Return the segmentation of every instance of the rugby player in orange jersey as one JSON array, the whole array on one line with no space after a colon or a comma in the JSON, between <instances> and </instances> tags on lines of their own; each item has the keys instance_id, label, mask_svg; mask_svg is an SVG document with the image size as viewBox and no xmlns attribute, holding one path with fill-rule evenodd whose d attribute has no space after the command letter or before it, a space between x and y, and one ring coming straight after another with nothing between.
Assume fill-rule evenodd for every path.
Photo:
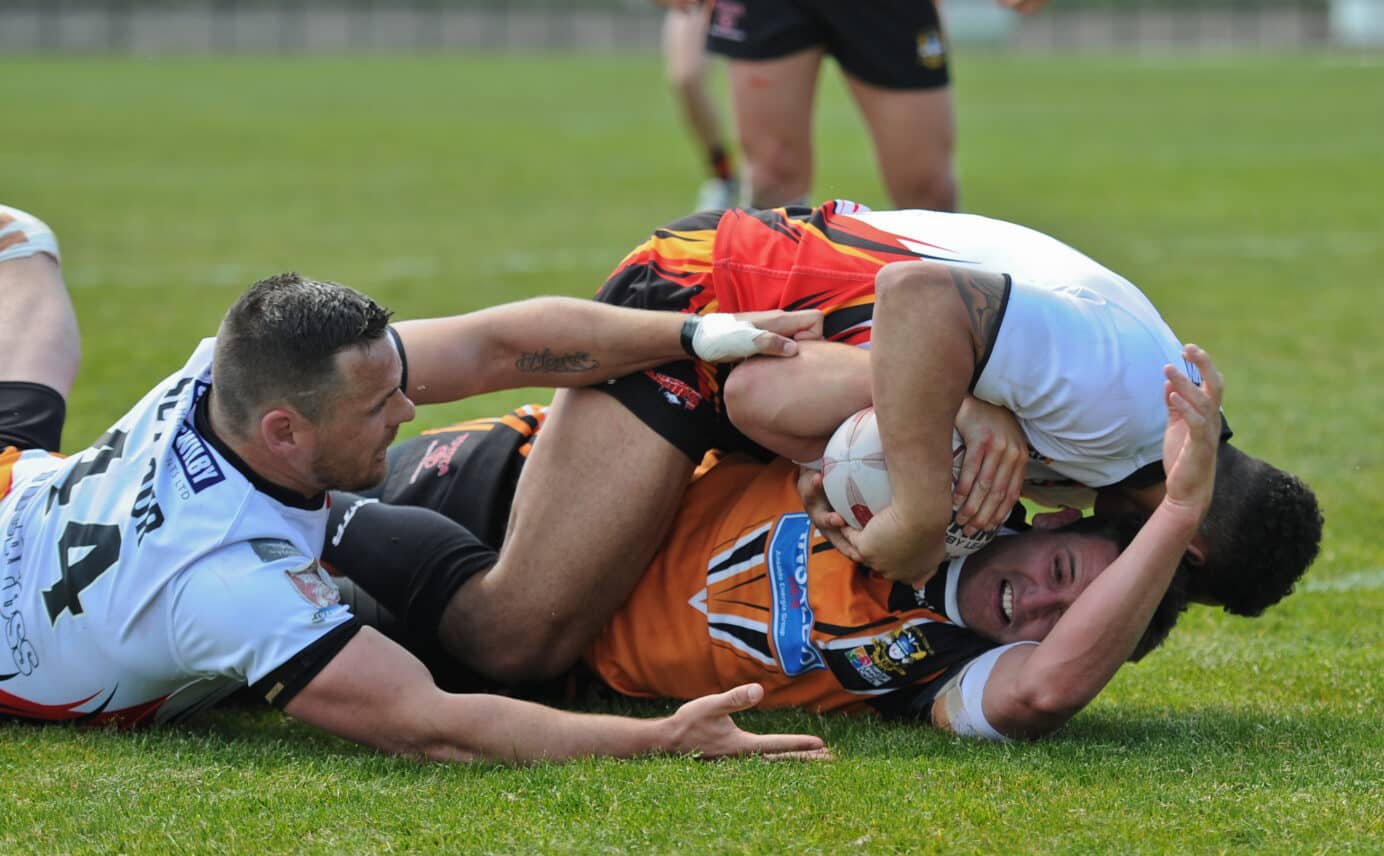
<instances>
[{"instance_id":1,"label":"rugby player in orange jersey","mask_svg":"<svg viewBox=\"0 0 1384 856\"><path fill-rule=\"evenodd\" d=\"M1029 471L1107 489L1112 499L1136 501L1144 513L1157 509L1163 494L1163 365L1171 363L1196 372L1150 302L1130 282L1053 238L1016 225L969 215L921 211L874 212L839 200L814 209L702 212L658 231L620 263L597 295L604 302L688 313L776 307L820 309L830 344L873 345L862 388L876 398L897 502L844 547L894 578L921 582L935 569L953 504L959 505L958 520L983 531L1003 522ZM752 447L726 414L727 371L683 360L596 387L557 393L545 436L520 480L499 565L467 582L469 597L453 599L442 623L442 641L452 655L499 679L541 679L567 670L626 596L666 533L691 472L706 450ZM1217 480L1226 494L1195 546L1208 565L1192 582L1200 597L1252 615L1283 596L1315 556L1321 521L1312 492L1291 477L1228 446L1217 459L1231 477ZM770 416L809 417L820 409L809 401L828 387L811 377L776 382L751 361L729 374L738 401L767 403ZM955 418L969 449L957 496L950 491L950 426ZM1009 410L1022 429L1001 434L970 417L989 412L980 399ZM874 313L877 288L882 302L903 307ZM546 620L532 623L536 604ZM1244 531L1251 544L1232 541Z\"/></svg>"},{"instance_id":2,"label":"rugby player in orange jersey","mask_svg":"<svg viewBox=\"0 0 1384 856\"><path fill-rule=\"evenodd\" d=\"M734 456L718 463L692 482L666 540L633 590L583 657L605 684L627 695L688 698L754 679L766 688L765 704L915 717L958 733L991 738L1040 736L1062 725L1099 693L1126 658L1136 658L1160 642L1186 600L1182 590L1167 591L1212 494L1219 433L1220 378L1204 351L1188 345L1187 356L1206 380L1202 389L1170 366L1166 380L1168 499L1141 527L1134 521L1117 540L1118 527L1094 518L1069 531L1027 533L1003 538L966 560L953 561L922 590L886 580L844 557L818 533L798 505L795 468L782 458L765 465ZM530 451L543 448L541 408L528 408L497 420L477 420L426 434L391 451L390 476L371 498L337 494L323 561L355 580L427 643L444 630L444 616L468 593L467 579L483 574L496 557L476 536L498 544L511 486ZM523 626L537 629L545 617L536 612Z\"/></svg>"}]
</instances>

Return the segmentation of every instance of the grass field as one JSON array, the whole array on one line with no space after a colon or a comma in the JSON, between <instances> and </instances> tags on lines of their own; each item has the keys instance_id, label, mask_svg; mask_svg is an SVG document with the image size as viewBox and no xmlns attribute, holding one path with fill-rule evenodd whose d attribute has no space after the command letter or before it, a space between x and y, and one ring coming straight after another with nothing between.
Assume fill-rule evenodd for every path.
<instances>
[{"instance_id":1,"label":"grass field","mask_svg":"<svg viewBox=\"0 0 1384 856\"><path fill-rule=\"evenodd\" d=\"M1299 473L1319 490L1328 520L1323 554L1294 597L1253 622L1195 607L1162 651L1120 674L1103 696L1054 739L1031 745L972 745L925 729L789 713L744 716L751 728L823 732L839 758L826 766L654 759L515 769L426 765L381 757L268 713L220 712L174 730L136 735L0 725L0 850L19 853L523 851L886 852L1379 852L1384 849L1384 440L1384 354L1379 271L1384 268L1384 59L1359 56L1103 58L965 56L957 64L963 206L1035 226L1069 241L1142 284L1181 336L1209 347L1228 378L1226 406L1242 447ZM495 56L465 59L257 60L0 60L0 199L40 213L58 229L86 346L65 443L83 446L212 331L233 296L261 275L288 268L362 287L406 317L463 310L539 293L586 295L651 227L685 212L700 174L660 82L655 58ZM887 208L857 119L830 74L818 121L819 197L844 196ZM416 428L493 412L543 394L526 390L421 412Z\"/></svg>"}]
</instances>

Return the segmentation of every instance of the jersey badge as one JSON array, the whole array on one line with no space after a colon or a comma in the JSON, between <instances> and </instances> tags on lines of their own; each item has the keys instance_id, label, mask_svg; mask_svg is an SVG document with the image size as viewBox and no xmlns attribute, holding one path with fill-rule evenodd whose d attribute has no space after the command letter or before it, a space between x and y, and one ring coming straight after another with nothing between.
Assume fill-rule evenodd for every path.
<instances>
[{"instance_id":1,"label":"jersey badge","mask_svg":"<svg viewBox=\"0 0 1384 856\"><path fill-rule=\"evenodd\" d=\"M341 598L339 589L321 567L317 560L313 560L305 567L295 571L286 571L286 576L295 589L310 605L323 609L340 603Z\"/></svg>"},{"instance_id":2,"label":"jersey badge","mask_svg":"<svg viewBox=\"0 0 1384 856\"><path fill-rule=\"evenodd\" d=\"M890 676L877 666L874 662L865 646L859 646L846 652L846 660L862 679L874 687L880 687L886 684L891 680Z\"/></svg>"},{"instance_id":3,"label":"jersey badge","mask_svg":"<svg viewBox=\"0 0 1384 856\"><path fill-rule=\"evenodd\" d=\"M905 675L910 666L923 660L933 652L925 637L915 627L906 627L875 639L871 647L872 658L883 671L900 676Z\"/></svg>"}]
</instances>

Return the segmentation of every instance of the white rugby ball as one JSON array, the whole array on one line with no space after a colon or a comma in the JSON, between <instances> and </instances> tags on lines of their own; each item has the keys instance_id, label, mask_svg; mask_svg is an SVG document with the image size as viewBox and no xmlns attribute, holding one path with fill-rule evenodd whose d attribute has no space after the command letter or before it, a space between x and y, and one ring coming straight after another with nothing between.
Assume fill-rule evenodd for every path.
<instances>
[{"instance_id":1,"label":"white rugby ball","mask_svg":"<svg viewBox=\"0 0 1384 856\"><path fill-rule=\"evenodd\" d=\"M891 503L892 492L877 423L873 407L867 407L847 418L832 435L826 447L822 462L823 485L830 505L854 528L863 528L868 521ZM968 538L955 523L949 523L946 533L946 554L953 558L971 554L993 539L995 531L980 532ZM961 436L953 429L952 486L960 477L966 447Z\"/></svg>"}]
</instances>

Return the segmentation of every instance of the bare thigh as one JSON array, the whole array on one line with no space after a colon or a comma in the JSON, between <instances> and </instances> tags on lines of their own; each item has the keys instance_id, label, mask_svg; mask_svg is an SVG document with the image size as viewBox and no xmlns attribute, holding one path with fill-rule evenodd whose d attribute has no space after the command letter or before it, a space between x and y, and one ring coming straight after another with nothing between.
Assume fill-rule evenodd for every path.
<instances>
[{"instance_id":1,"label":"bare thigh","mask_svg":"<svg viewBox=\"0 0 1384 856\"><path fill-rule=\"evenodd\" d=\"M505 544L495 567L461 587L445 611L439 635L450 653L475 669L502 681L535 680L557 675L572 665L631 591L665 535L694 468L687 458L608 394L584 389L560 391L519 481Z\"/></svg>"},{"instance_id":2,"label":"bare thigh","mask_svg":"<svg viewBox=\"0 0 1384 856\"><path fill-rule=\"evenodd\" d=\"M64 284L60 266L56 259L44 252L27 257L0 262L0 381L25 381L49 386L65 397L69 394L80 361L80 343L74 310Z\"/></svg>"},{"instance_id":3,"label":"bare thigh","mask_svg":"<svg viewBox=\"0 0 1384 856\"><path fill-rule=\"evenodd\" d=\"M952 95L949 87L925 90L901 90L878 87L847 75L848 86L870 130L885 187L896 207L955 210L957 199L953 154L956 134Z\"/></svg>"},{"instance_id":4,"label":"bare thigh","mask_svg":"<svg viewBox=\"0 0 1384 856\"><path fill-rule=\"evenodd\" d=\"M762 208L773 207L806 198L811 188L813 164L812 135L812 116L816 85L823 54L821 47L771 60L729 60L728 75L738 136L751 186L751 205Z\"/></svg>"}]
</instances>

